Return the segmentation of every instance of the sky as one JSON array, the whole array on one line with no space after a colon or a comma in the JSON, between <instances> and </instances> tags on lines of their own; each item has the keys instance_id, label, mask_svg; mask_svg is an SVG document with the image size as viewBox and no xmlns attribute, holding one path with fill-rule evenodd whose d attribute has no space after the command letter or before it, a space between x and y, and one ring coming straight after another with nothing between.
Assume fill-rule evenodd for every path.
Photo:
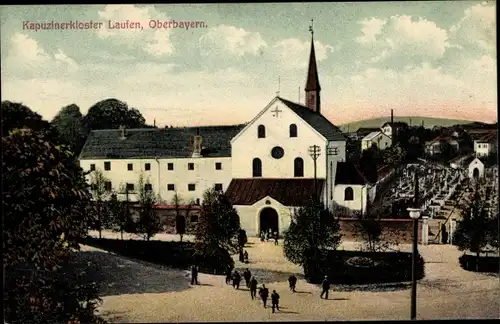
<instances>
[{"instance_id":1,"label":"sky","mask_svg":"<svg viewBox=\"0 0 500 324\"><path fill-rule=\"evenodd\" d=\"M23 103L50 121L63 106L76 103L84 113L99 100L116 98L139 110L151 125L155 119L157 126L220 125L248 122L277 95L303 104L311 37L309 27L313 18L314 39L321 87L322 113L335 124L389 115L392 108L395 116L424 116L492 122L497 120L496 31L495 2L465 1L407 2L307 3L130 5L0 6L1 36L1 83L2 99ZM72 21L100 23L101 28L77 30L57 29L33 30L34 23L51 22L63 23ZM109 25L128 21L139 23L142 29L111 29ZM188 28L174 28L174 22L187 22ZM170 22L170 28L160 28L159 23Z\"/></svg>"}]
</instances>

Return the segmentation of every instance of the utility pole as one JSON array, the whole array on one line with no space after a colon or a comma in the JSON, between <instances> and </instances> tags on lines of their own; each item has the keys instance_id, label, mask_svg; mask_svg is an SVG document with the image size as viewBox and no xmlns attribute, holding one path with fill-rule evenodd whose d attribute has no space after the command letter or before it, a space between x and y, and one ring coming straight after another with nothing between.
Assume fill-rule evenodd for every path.
<instances>
[{"instance_id":1,"label":"utility pole","mask_svg":"<svg viewBox=\"0 0 500 324\"><path fill-rule=\"evenodd\" d=\"M317 160L321 153L320 148L318 145L313 145L309 147L309 154L313 160L314 166L314 196L315 202L318 202L317 185Z\"/></svg>"}]
</instances>

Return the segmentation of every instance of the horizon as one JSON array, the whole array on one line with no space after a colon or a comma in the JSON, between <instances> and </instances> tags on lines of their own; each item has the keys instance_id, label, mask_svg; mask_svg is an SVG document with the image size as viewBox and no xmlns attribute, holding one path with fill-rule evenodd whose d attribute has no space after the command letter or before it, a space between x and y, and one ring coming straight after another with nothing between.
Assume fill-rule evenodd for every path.
<instances>
[{"instance_id":1,"label":"horizon","mask_svg":"<svg viewBox=\"0 0 500 324\"><path fill-rule=\"evenodd\" d=\"M315 48L321 87L322 114L336 125L389 116L392 108L396 118L410 117L452 119L495 123L497 119L496 32L495 3L472 1L457 2L405 2L403 7L400 3L340 3L131 5L2 6L0 10L1 24L2 88L3 100L22 103L48 120L52 119L63 106L77 104L84 115L96 102L113 98L127 103L129 107L138 109L150 125L185 127L211 124L226 125L247 123L277 95L288 100L303 104L311 37L308 29L313 18ZM75 21L101 23L103 28L84 30L30 30L32 23L53 21L61 23ZM153 21L173 21L186 22L194 28L182 29L171 28L150 30L147 26ZM140 21L145 30L109 29L109 22Z\"/></svg>"}]
</instances>

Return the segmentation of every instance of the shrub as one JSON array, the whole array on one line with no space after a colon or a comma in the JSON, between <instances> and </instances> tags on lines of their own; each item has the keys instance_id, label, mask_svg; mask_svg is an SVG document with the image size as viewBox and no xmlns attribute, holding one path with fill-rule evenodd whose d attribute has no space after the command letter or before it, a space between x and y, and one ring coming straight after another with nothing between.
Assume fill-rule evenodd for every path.
<instances>
[{"instance_id":1,"label":"shrub","mask_svg":"<svg viewBox=\"0 0 500 324\"><path fill-rule=\"evenodd\" d=\"M81 244L89 245L109 251L114 252L120 255L162 265L170 266L175 268L186 269L191 265L195 264L199 266L200 272L214 274L224 274L228 266L234 265L234 262L227 251L220 249L210 254L195 253L194 244L190 242L175 242L132 240L100 239L89 237L82 239Z\"/></svg>"},{"instance_id":2,"label":"shrub","mask_svg":"<svg viewBox=\"0 0 500 324\"><path fill-rule=\"evenodd\" d=\"M407 281L411 281L412 254L401 252L372 252L350 251L328 251L326 259L320 264L316 264L309 262L304 267L305 275L308 281L312 283L320 283L324 275L328 275L329 281L335 284L356 284L383 283ZM417 263L417 279L422 279L424 276L424 261L420 254Z\"/></svg>"},{"instance_id":3,"label":"shrub","mask_svg":"<svg viewBox=\"0 0 500 324\"><path fill-rule=\"evenodd\" d=\"M497 273L499 270L499 257L493 256L482 256L478 258L474 255L470 255L464 254L459 259L460 266L465 270L471 271L486 272L490 272Z\"/></svg>"}]
</instances>

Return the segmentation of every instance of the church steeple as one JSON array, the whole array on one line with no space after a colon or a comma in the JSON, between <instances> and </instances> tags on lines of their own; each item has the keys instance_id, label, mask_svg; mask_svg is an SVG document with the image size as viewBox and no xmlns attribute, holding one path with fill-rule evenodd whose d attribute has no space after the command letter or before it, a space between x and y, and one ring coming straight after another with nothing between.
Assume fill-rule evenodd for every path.
<instances>
[{"instance_id":1,"label":"church steeple","mask_svg":"<svg viewBox=\"0 0 500 324\"><path fill-rule=\"evenodd\" d=\"M314 41L313 20L311 20L311 24L309 30L311 33L311 47L307 79L305 89L306 103L306 107L320 114L320 94L321 88L319 82L316 59L315 54Z\"/></svg>"}]
</instances>

